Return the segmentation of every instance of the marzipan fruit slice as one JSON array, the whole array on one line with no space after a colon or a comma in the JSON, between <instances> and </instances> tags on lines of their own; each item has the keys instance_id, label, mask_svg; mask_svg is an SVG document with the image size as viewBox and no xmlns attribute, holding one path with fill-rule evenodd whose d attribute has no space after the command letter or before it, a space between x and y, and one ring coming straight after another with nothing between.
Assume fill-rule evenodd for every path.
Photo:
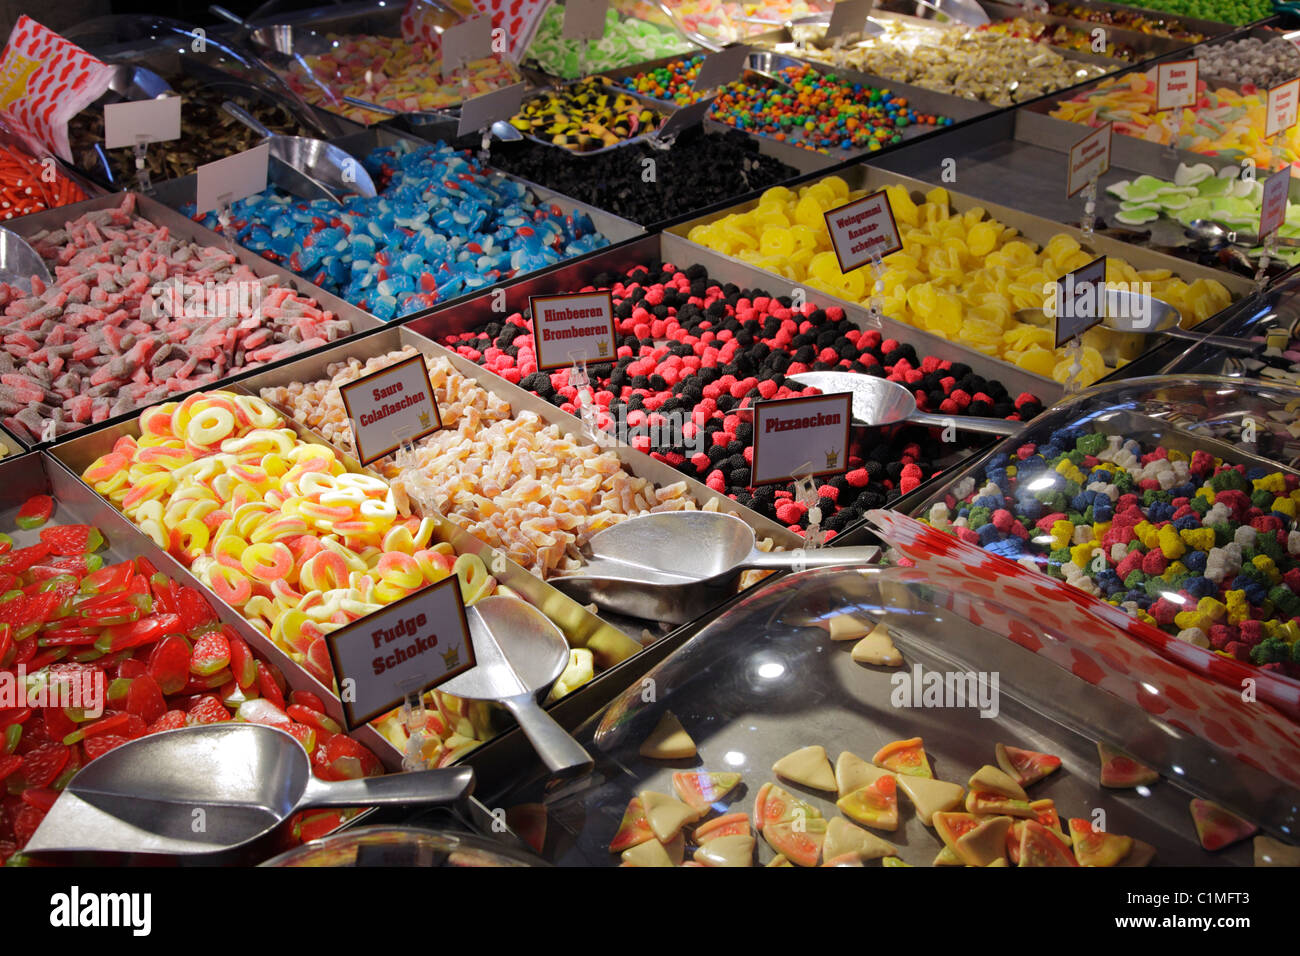
<instances>
[{"instance_id":1,"label":"marzipan fruit slice","mask_svg":"<svg viewBox=\"0 0 1300 956\"><path fill-rule=\"evenodd\" d=\"M610 853L621 853L629 848L655 838L651 829L640 797L634 797L629 803L618 829L610 845Z\"/></svg>"},{"instance_id":2,"label":"marzipan fruit slice","mask_svg":"<svg viewBox=\"0 0 1300 956\"><path fill-rule=\"evenodd\" d=\"M801 748L779 759L773 766L773 771L780 776L794 783L813 789L833 792L837 790L835 774L824 748L818 744Z\"/></svg>"},{"instance_id":3,"label":"marzipan fruit slice","mask_svg":"<svg viewBox=\"0 0 1300 956\"><path fill-rule=\"evenodd\" d=\"M897 829L899 821L896 778L890 774L878 779L875 783L862 787L837 801L837 807L852 820L870 827L892 831Z\"/></svg>"},{"instance_id":4,"label":"marzipan fruit slice","mask_svg":"<svg viewBox=\"0 0 1300 956\"><path fill-rule=\"evenodd\" d=\"M891 772L873 765L852 753L846 751L841 753L837 759L834 772L837 785L838 796L843 797L862 787L873 783L881 777Z\"/></svg>"},{"instance_id":5,"label":"marzipan fruit slice","mask_svg":"<svg viewBox=\"0 0 1300 956\"><path fill-rule=\"evenodd\" d=\"M972 775L968 783L969 789L973 792L991 792L1016 801L1028 802L1028 797L1024 790L1016 781L1003 771L991 765L984 765Z\"/></svg>"},{"instance_id":6,"label":"marzipan fruit slice","mask_svg":"<svg viewBox=\"0 0 1300 956\"><path fill-rule=\"evenodd\" d=\"M647 790L640 793L646 816L654 836L662 843L668 843L680 832L683 826L698 819L698 813L685 803L665 794Z\"/></svg>"},{"instance_id":7,"label":"marzipan fruit slice","mask_svg":"<svg viewBox=\"0 0 1300 956\"><path fill-rule=\"evenodd\" d=\"M621 858L623 864L636 867L670 867L675 866L672 859L662 843L655 839L651 840L633 847L623 852Z\"/></svg>"},{"instance_id":8,"label":"marzipan fruit slice","mask_svg":"<svg viewBox=\"0 0 1300 956\"><path fill-rule=\"evenodd\" d=\"M880 666L898 667L904 663L904 659L893 643L892 637L887 626L881 623L874 628L871 633L861 639L852 649L851 656L855 662Z\"/></svg>"},{"instance_id":9,"label":"marzipan fruit slice","mask_svg":"<svg viewBox=\"0 0 1300 956\"><path fill-rule=\"evenodd\" d=\"M798 866L811 867L816 866L819 860L827 829L827 821L817 818L810 818L802 821L768 824L763 831L763 836L775 852L781 854Z\"/></svg>"},{"instance_id":10,"label":"marzipan fruit slice","mask_svg":"<svg viewBox=\"0 0 1300 956\"><path fill-rule=\"evenodd\" d=\"M933 777L925 751L922 738L917 737L904 740L894 741L882 747L871 759L874 764L897 773L923 777Z\"/></svg>"},{"instance_id":11,"label":"marzipan fruit slice","mask_svg":"<svg viewBox=\"0 0 1300 956\"><path fill-rule=\"evenodd\" d=\"M674 773L672 778L673 789L678 798L693 808L702 816L711 809L713 804L719 801L739 784L741 777L740 773L724 772L693 771Z\"/></svg>"},{"instance_id":12,"label":"marzipan fruit slice","mask_svg":"<svg viewBox=\"0 0 1300 956\"><path fill-rule=\"evenodd\" d=\"M639 748L640 755L647 758L668 760L685 759L696 755L697 751L696 745L679 721L670 711L665 711L654 730Z\"/></svg>"},{"instance_id":13,"label":"marzipan fruit slice","mask_svg":"<svg viewBox=\"0 0 1300 956\"><path fill-rule=\"evenodd\" d=\"M1100 781L1102 786L1110 788L1130 788L1156 783L1159 779L1159 774L1154 770L1141 764L1129 756L1099 741L1097 745L1101 762Z\"/></svg>"},{"instance_id":14,"label":"marzipan fruit slice","mask_svg":"<svg viewBox=\"0 0 1300 956\"><path fill-rule=\"evenodd\" d=\"M1215 851L1252 836L1258 832L1258 827L1228 811L1215 803L1194 797L1189 804L1201 844L1206 850Z\"/></svg>"},{"instance_id":15,"label":"marzipan fruit slice","mask_svg":"<svg viewBox=\"0 0 1300 956\"><path fill-rule=\"evenodd\" d=\"M756 839L751 835L737 835L719 837L699 847L693 856L696 861L711 867L749 867L753 865L753 857Z\"/></svg>"},{"instance_id":16,"label":"marzipan fruit slice","mask_svg":"<svg viewBox=\"0 0 1300 956\"><path fill-rule=\"evenodd\" d=\"M900 775L898 779L899 788L905 793L914 806L918 817L926 826L932 826L933 815L938 812L950 811L961 805L964 789L961 785L928 777Z\"/></svg>"},{"instance_id":17,"label":"marzipan fruit slice","mask_svg":"<svg viewBox=\"0 0 1300 956\"><path fill-rule=\"evenodd\" d=\"M874 625L853 615L847 614L838 614L831 618L828 623L829 636L832 641L843 641L860 639L870 633Z\"/></svg>"},{"instance_id":18,"label":"marzipan fruit slice","mask_svg":"<svg viewBox=\"0 0 1300 956\"><path fill-rule=\"evenodd\" d=\"M823 854L828 861L845 854L854 854L860 860L869 860L894 855L897 851L894 846L866 830L838 817L828 820L826 837L823 846Z\"/></svg>"},{"instance_id":19,"label":"marzipan fruit slice","mask_svg":"<svg viewBox=\"0 0 1300 956\"><path fill-rule=\"evenodd\" d=\"M1133 841L1130 837L1094 830L1091 821L1080 818L1071 818L1068 822L1075 857L1080 866L1109 867L1117 865L1132 849Z\"/></svg>"},{"instance_id":20,"label":"marzipan fruit slice","mask_svg":"<svg viewBox=\"0 0 1300 956\"><path fill-rule=\"evenodd\" d=\"M995 748L996 760L999 767L1022 787L1027 787L1049 775L1060 767L1062 762L1060 758L1053 755L1019 748L998 743Z\"/></svg>"}]
</instances>

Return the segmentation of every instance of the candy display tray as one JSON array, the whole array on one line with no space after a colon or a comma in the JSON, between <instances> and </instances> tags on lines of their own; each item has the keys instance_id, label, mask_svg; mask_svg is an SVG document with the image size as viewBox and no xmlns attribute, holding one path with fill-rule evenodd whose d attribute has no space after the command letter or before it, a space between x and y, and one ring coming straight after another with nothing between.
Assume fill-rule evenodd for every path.
<instances>
[{"instance_id":1,"label":"candy display tray","mask_svg":"<svg viewBox=\"0 0 1300 956\"><path fill-rule=\"evenodd\" d=\"M1068 27L1090 34L1093 29L1102 27L1106 35L1105 40L1127 45L1137 51L1140 61L1160 56L1186 48L1188 44L1184 41L1168 37L1163 37L1109 24L1100 24L1085 20L1027 9L1012 3L1000 3L995 0L979 0L980 4L994 21L1019 18L1034 23ZM1207 21L1191 21L1178 17L1179 22L1185 24L1201 24L1192 31L1208 36L1230 33L1233 28L1226 25ZM1098 61L1127 64L1126 60L1098 56ZM1082 3L1083 6L1100 7L1104 4ZM1149 15L1155 15L1153 11L1145 11ZM1064 53L1060 47L1051 47ZM895 0L887 0L891 5Z\"/></svg>"},{"instance_id":2,"label":"candy display tray","mask_svg":"<svg viewBox=\"0 0 1300 956\"><path fill-rule=\"evenodd\" d=\"M820 744L833 760L844 749L866 759L891 740L921 736L938 778L963 784L981 765L994 763L994 744L1001 742L1061 756L1062 768L1028 789L1031 800L1050 797L1062 817L1092 818L1095 809L1105 810L1105 829L1151 843L1158 850L1153 865L1251 865L1248 842L1211 855L1199 847L1188 808L1189 792L1170 779L1135 790L1105 790L1099 786L1096 739L1163 757L1189 771L1189 779L1213 773L1215 756L1195 738L1173 741L1157 721L1014 644L1000 632L970 624L953 605L961 596L918 580L916 572L815 570L787 577L778 586L743 602L702 630L671 659L645 676L645 683L661 690L650 704L629 692L582 727L577 737L598 760L594 774L548 799L551 829L549 860L568 865L614 865L619 859L607 849L629 800L643 789L672 794L671 774L687 770L740 772L743 783L723 800L726 813L751 812L759 786L768 780L818 808L827 820L839 815L832 796L777 779L770 766L796 748ZM892 703L895 676L910 677L914 666L926 673L974 672L999 675L998 715L982 719L976 710L953 707L899 707ZM838 612L858 612L887 623L907 664L900 670L862 666L851 661L850 642L832 643L812 622ZM900 829L873 833L895 845L906 863L927 867L943 845L934 831L920 822L906 797L899 796ZM641 758L636 750L666 709L679 718L698 746L699 757L681 762ZM1245 813L1283 799L1258 772L1244 766L1236 781L1209 777ZM538 781L528 781L508 794L505 803L538 798ZM772 859L773 850L757 837L759 866Z\"/></svg>"},{"instance_id":3,"label":"candy display tray","mask_svg":"<svg viewBox=\"0 0 1300 956\"><path fill-rule=\"evenodd\" d=\"M820 73L838 73L855 81L901 94L907 98L909 105L921 112L952 117L957 122L989 112L993 107L974 101L846 70L839 70L811 61L799 60ZM635 66L611 70L598 74L614 82L619 89L658 109L674 113L683 104L655 98L622 87L622 79L666 65L682 57L666 57ZM903 143L883 147L879 152L900 148L908 142L927 137L947 130L947 127L907 126L903 131ZM793 145L796 151L826 156L836 162L866 155L868 150L856 148L848 150L831 148L821 152ZM776 86L772 81L746 70L745 74L751 81L770 87ZM763 142L771 138L746 129L748 134ZM726 124L718 123L729 128L737 128Z\"/></svg>"},{"instance_id":4,"label":"candy display tray","mask_svg":"<svg viewBox=\"0 0 1300 956\"><path fill-rule=\"evenodd\" d=\"M343 706L334 690L291 659L237 611L190 574L181 564L155 544L126 517L78 477L122 436L139 437L138 421L117 424L64 442L46 454L57 461L75 487L78 500L94 502L96 522L102 529L108 522L137 538L142 552L161 569L184 576L185 582L198 588L238 634L279 666L294 687L318 694L332 718L344 725ZM615 670L620 655L633 652L634 644L626 635L597 618L571 599L501 555L438 514L429 515L435 523L434 540L450 542L458 554L476 554L490 568L498 583L539 609L556 624L571 646L590 646L607 673ZM369 724L353 732L354 736L377 754L389 770L401 769L402 753ZM290 418L287 425L303 440L323 445L328 443ZM501 734L511 728L503 708L495 711L493 730ZM370 473L349 456L341 456L349 470ZM240 386L234 386L235 391L248 391ZM472 763L474 750L466 758ZM594 708L580 715L584 719Z\"/></svg>"},{"instance_id":5,"label":"candy display tray","mask_svg":"<svg viewBox=\"0 0 1300 956\"><path fill-rule=\"evenodd\" d=\"M1032 213L986 201L951 187L963 188L968 181L958 161L957 183L941 185L948 189L952 208L959 213L978 206L989 216L1017 229L1022 235L1042 246L1055 234L1065 233L1097 253L1122 257L1137 269L1165 268L1188 281L1200 278L1219 280L1237 298L1250 294L1254 286L1247 280L1100 235L1085 240L1079 229L1051 221ZM915 344L923 352L969 365L981 375L1000 379L1011 392L1031 391L1048 406L1065 394L1060 384L887 316L879 321L885 333ZM758 204L752 201L672 226L664 235L676 244L670 261L702 261L701 256L727 263L732 275L748 276L744 283L787 293L799 284L688 240L689 230L731 214L748 211ZM917 196L937 185L883 167L933 170L934 179L939 180L943 155L952 156L953 143L930 161L912 159L904 163L902 152L889 164L878 160L846 166L832 172L844 178L850 189L878 189L893 184L903 184ZM868 314L865 307L817 290L814 298L840 304L854 320L863 325ZM987 184L986 189L1007 188L1002 177L996 184ZM968 127L953 132L949 138L964 137ZM1017 190L1024 190L1027 184L1017 179ZM815 180L811 176L799 185Z\"/></svg>"},{"instance_id":6,"label":"candy display tray","mask_svg":"<svg viewBox=\"0 0 1300 956\"><path fill-rule=\"evenodd\" d=\"M1230 24L1214 21L1179 16L1174 18L1186 29L1208 36L1230 33L1239 28ZM1103 11L1114 11L1140 14L1149 18L1165 17L1161 12L1143 8L1106 2L1102 0L1071 0L1072 5ZM885 0L880 6L890 10L900 10L925 19L930 19L936 16L934 12L909 0ZM992 19L1000 19L1010 15L1017 16L1024 15L1020 8L987 0L977 0ZM1069 25L1091 28L1102 24L1070 18L1064 18ZM1113 28L1108 25L1102 25L1108 30ZM1013 10L1011 14L1005 13L1007 9Z\"/></svg>"},{"instance_id":7,"label":"candy display tray","mask_svg":"<svg viewBox=\"0 0 1300 956\"><path fill-rule=\"evenodd\" d=\"M1088 127L1049 117L1035 105L1019 110L1002 112L968 124L936 144L921 142L873 160L871 164L938 185L956 188L985 204L1005 200L1008 182L1014 182L1017 208L1040 218L1068 225L1073 236L1085 209L1083 192L1067 197L1066 175L1070 148L1090 133ZM1120 200L1105 191L1108 186L1146 174L1172 180L1179 164L1205 163L1216 168L1234 165L1230 160L1174 150L1118 134L1112 138L1111 167L1099 180L1097 194L1098 236L1119 244L1117 254L1133 258L1140 251L1161 256L1165 267L1186 278L1213 277L1239 296L1252 287L1253 271L1248 275L1230 260L1208 255L1199 256L1187 247L1182 225L1166 217L1140 226L1127 226L1115 220ZM944 169L951 168L956 182L943 183ZM1293 196L1300 197L1300 186L1293 184Z\"/></svg>"},{"instance_id":8,"label":"candy display tray","mask_svg":"<svg viewBox=\"0 0 1300 956\"><path fill-rule=\"evenodd\" d=\"M320 306L349 321L355 335L385 325L381 320L312 284L306 280L242 247L233 245L222 236L191 220L149 196L137 194L136 215L159 225L167 227L172 235L207 246L215 246L231 252L259 277L272 276L281 285L315 299ZM118 207L124 196L124 192L98 196L79 203L42 211L11 221L9 228L26 239L43 230L54 230L85 213ZM141 408L95 425L105 425L137 417ZM23 448L31 448L43 443L25 440L20 436L12 436ZM219 387L221 383L237 376L227 377L194 389ZM186 393L177 393L173 398L183 397Z\"/></svg>"}]
</instances>

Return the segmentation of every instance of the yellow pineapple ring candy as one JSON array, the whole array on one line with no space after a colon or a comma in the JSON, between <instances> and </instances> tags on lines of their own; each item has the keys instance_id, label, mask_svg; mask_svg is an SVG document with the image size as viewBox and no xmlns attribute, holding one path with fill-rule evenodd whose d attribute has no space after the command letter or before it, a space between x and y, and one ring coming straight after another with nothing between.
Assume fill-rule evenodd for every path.
<instances>
[{"instance_id":1,"label":"yellow pineapple ring candy","mask_svg":"<svg viewBox=\"0 0 1300 956\"><path fill-rule=\"evenodd\" d=\"M816 230L798 222L790 227L789 232L800 250L818 251L823 241L828 239L824 229L820 237Z\"/></svg>"},{"instance_id":2,"label":"yellow pineapple ring candy","mask_svg":"<svg viewBox=\"0 0 1300 956\"><path fill-rule=\"evenodd\" d=\"M841 294L854 301L858 301L862 299L867 289L867 270L859 268L842 275L839 281L841 289Z\"/></svg>"},{"instance_id":3,"label":"yellow pineapple ring candy","mask_svg":"<svg viewBox=\"0 0 1300 956\"><path fill-rule=\"evenodd\" d=\"M760 204L773 203L779 205L793 201L796 195L790 190L783 186L775 186L764 191L761 195L760 200Z\"/></svg>"},{"instance_id":4,"label":"yellow pineapple ring candy","mask_svg":"<svg viewBox=\"0 0 1300 956\"><path fill-rule=\"evenodd\" d=\"M899 185L891 185L886 188L886 194L894 216L901 228L904 224L913 227L919 225L920 217L918 207L913 201L907 189Z\"/></svg>"},{"instance_id":5,"label":"yellow pineapple ring candy","mask_svg":"<svg viewBox=\"0 0 1300 956\"><path fill-rule=\"evenodd\" d=\"M839 176L832 175L821 180L821 183L826 185L831 191L835 199L840 202L847 200L849 196L849 188L846 182Z\"/></svg>"},{"instance_id":6,"label":"yellow pineapple ring candy","mask_svg":"<svg viewBox=\"0 0 1300 956\"><path fill-rule=\"evenodd\" d=\"M970 255L977 258L983 258L993 251L998 240L996 229L989 222L978 222L970 226L966 241Z\"/></svg>"},{"instance_id":7,"label":"yellow pineapple ring candy","mask_svg":"<svg viewBox=\"0 0 1300 956\"><path fill-rule=\"evenodd\" d=\"M824 208L815 197L806 194L798 202L795 208L794 217L796 222L814 229L818 227L825 228Z\"/></svg>"},{"instance_id":8,"label":"yellow pineapple ring candy","mask_svg":"<svg viewBox=\"0 0 1300 956\"><path fill-rule=\"evenodd\" d=\"M754 222L763 227L789 227L791 222L786 213L784 208L777 208L760 206L753 214Z\"/></svg>"},{"instance_id":9,"label":"yellow pineapple ring candy","mask_svg":"<svg viewBox=\"0 0 1300 956\"><path fill-rule=\"evenodd\" d=\"M1039 346L1035 346L1020 353L1014 361L1017 366L1030 372L1048 378L1052 378L1057 364L1057 359L1053 352Z\"/></svg>"},{"instance_id":10,"label":"yellow pineapple ring candy","mask_svg":"<svg viewBox=\"0 0 1300 956\"><path fill-rule=\"evenodd\" d=\"M766 256L785 257L795 250L796 242L788 229L774 227L770 227L763 230L758 249Z\"/></svg>"},{"instance_id":11,"label":"yellow pineapple ring candy","mask_svg":"<svg viewBox=\"0 0 1300 956\"><path fill-rule=\"evenodd\" d=\"M948 191L942 187L935 187L925 193L926 202L941 207L943 214L943 218L948 218L950 207L950 197Z\"/></svg>"}]
</instances>

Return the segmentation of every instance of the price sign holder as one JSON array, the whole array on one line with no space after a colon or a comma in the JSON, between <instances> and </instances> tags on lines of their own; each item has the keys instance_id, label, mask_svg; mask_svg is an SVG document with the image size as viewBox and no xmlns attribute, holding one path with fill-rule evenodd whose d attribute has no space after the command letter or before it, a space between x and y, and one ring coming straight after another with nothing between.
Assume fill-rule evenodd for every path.
<instances>
[{"instance_id":1,"label":"price sign holder","mask_svg":"<svg viewBox=\"0 0 1300 956\"><path fill-rule=\"evenodd\" d=\"M1264 249L1255 277L1257 287L1261 292L1267 283L1267 269L1271 261L1276 255L1277 237L1278 231L1285 221L1290 189L1290 164L1284 164L1280 170L1274 172L1264 183L1259 230Z\"/></svg>"},{"instance_id":2,"label":"price sign holder","mask_svg":"<svg viewBox=\"0 0 1300 956\"><path fill-rule=\"evenodd\" d=\"M269 144L263 143L250 149L198 167L196 174L196 211L200 214L216 209L221 232L233 253L235 245L230 226L230 209L231 203L266 190L269 158Z\"/></svg>"},{"instance_id":3,"label":"price sign holder","mask_svg":"<svg viewBox=\"0 0 1300 956\"><path fill-rule=\"evenodd\" d=\"M1182 109L1189 108L1195 110L1199 69L1199 60L1194 58L1158 63L1157 68L1157 97L1156 112L1166 114L1163 122L1169 133L1169 144L1171 152L1177 152L1177 141Z\"/></svg>"},{"instance_id":4,"label":"price sign holder","mask_svg":"<svg viewBox=\"0 0 1300 956\"><path fill-rule=\"evenodd\" d=\"M352 431L358 462L369 465L396 451L404 444L411 444L441 429L442 422L424 358L417 355L340 386L339 390Z\"/></svg>"},{"instance_id":5,"label":"price sign holder","mask_svg":"<svg viewBox=\"0 0 1300 956\"><path fill-rule=\"evenodd\" d=\"M816 478L844 473L847 469L852 409L852 393L846 392L761 401L754 404L753 454L751 464L751 486L795 481L799 477Z\"/></svg>"},{"instance_id":6,"label":"price sign holder","mask_svg":"<svg viewBox=\"0 0 1300 956\"><path fill-rule=\"evenodd\" d=\"M1067 179L1067 191L1069 198L1083 192L1084 212L1081 218L1081 230L1085 238L1091 238L1094 232L1098 180L1109 171L1113 130L1113 123L1107 121L1105 125L1090 133L1072 146L1068 154Z\"/></svg>"},{"instance_id":7,"label":"price sign holder","mask_svg":"<svg viewBox=\"0 0 1300 956\"><path fill-rule=\"evenodd\" d=\"M870 315L877 323L882 316L883 258L902 249L903 245L886 191L882 189L844 205L828 211L824 214L833 249L842 273L846 274L871 263L873 278L873 291L870 302Z\"/></svg>"},{"instance_id":8,"label":"price sign holder","mask_svg":"<svg viewBox=\"0 0 1300 956\"><path fill-rule=\"evenodd\" d=\"M1065 390L1070 392L1079 390L1078 374L1082 371L1081 360L1082 349L1080 338L1085 331L1101 323L1105 317L1106 300L1106 257L1102 256L1067 274L1056 283L1055 302L1055 346L1059 348L1068 343L1067 354L1071 361Z\"/></svg>"},{"instance_id":9,"label":"price sign holder","mask_svg":"<svg viewBox=\"0 0 1300 956\"><path fill-rule=\"evenodd\" d=\"M349 680L354 693L342 696L345 722L350 731L401 706L403 718L419 731L426 723L422 695L475 665L476 661L458 575L452 574L338 630L328 633L325 638L333 669L341 687ZM407 754L418 767L419 754Z\"/></svg>"}]
</instances>

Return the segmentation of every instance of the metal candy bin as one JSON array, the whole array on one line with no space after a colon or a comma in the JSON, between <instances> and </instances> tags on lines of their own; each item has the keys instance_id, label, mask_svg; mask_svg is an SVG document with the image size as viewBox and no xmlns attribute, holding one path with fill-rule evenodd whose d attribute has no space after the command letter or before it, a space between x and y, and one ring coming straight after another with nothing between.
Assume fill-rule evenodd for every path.
<instances>
[{"instance_id":1,"label":"metal candy bin","mask_svg":"<svg viewBox=\"0 0 1300 956\"><path fill-rule=\"evenodd\" d=\"M979 207L986 215L1018 230L1020 235L1041 247L1054 235L1066 234L1094 253L1122 258L1136 269L1166 269L1188 282L1201 278L1221 282L1236 299L1248 295L1254 288L1248 279L1210 269L1100 235L1085 239L1080 230L1010 207L978 200L966 193L949 190L950 205L957 214ZM1048 405L1065 394L1060 384L924 330L884 316L879 325L887 334L912 343L929 354L965 363L981 373L1002 380L1008 388L1033 392ZM672 226L665 234L665 242L673 240L675 261L701 261L705 255L726 263L737 284L759 286L786 295L799 284L734 257L715 252L687 238L693 227L709 224L729 214L747 212L758 206L755 200ZM845 180L850 189L877 190L896 183L910 189L914 198L935 187L930 183L885 169L873 162L846 166L832 172ZM855 319L868 313L859 303L839 299L818 289L816 296L842 306ZM798 182L801 187L817 180L817 175ZM1144 348L1156 343L1148 340Z\"/></svg>"},{"instance_id":2,"label":"metal candy bin","mask_svg":"<svg viewBox=\"0 0 1300 956\"><path fill-rule=\"evenodd\" d=\"M742 781L706 813L749 813L761 786L770 781L811 805L827 822L838 815L834 795L780 778L771 770L774 761L799 748L820 744L833 761L846 750L865 760L890 741L921 736L936 778L962 784L982 765L994 764L997 743L1055 754L1062 767L1027 789L1031 800L1051 798L1061 818L1104 819L1104 829L1154 846L1156 865L1249 865L1252 851L1246 842L1212 855L1199 847L1187 805L1190 794L1209 794L1264 824L1272 820L1262 813L1290 799L1260 772L1231 760L1233 777L1213 750L1159 719L1075 678L1008 639L1008 634L1058 636L1023 614L989 602L979 604L982 624L971 623L969 597L912 569L825 569L795 574L740 601L581 728L578 737L598 761L593 775L544 797L550 822L546 859L568 865L615 865L620 859L608 849L630 800L644 790L673 795L672 775L677 772L734 772ZM906 663L898 670L857 664L849 654L853 642L830 642L825 622L842 613L887 626ZM1099 761L1094 741L1107 741L1155 763L1169 778L1135 790L1104 790L1097 784ZM934 830L921 823L908 798L899 796L899 828L875 832L909 865L929 866L942 845ZM666 712L679 719L699 751L683 761L641 757L639 747ZM488 801L494 806L541 799L539 782L530 781ZM939 704L918 692L937 677L945 691ZM756 833L758 865L771 861L775 851Z\"/></svg>"},{"instance_id":3,"label":"metal candy bin","mask_svg":"<svg viewBox=\"0 0 1300 956\"><path fill-rule=\"evenodd\" d=\"M136 216L167 228L172 235L206 246L217 247L232 254L258 277L274 277L277 283L313 299L323 308L348 321L355 335L385 325L381 320L312 284L291 272L247 250L232 244L224 237L187 218L150 197L136 194ZM79 203L43 211L12 221L10 229L26 239L41 231L59 229L66 223L85 213L114 208L121 204L126 193L117 193L95 197ZM126 420L139 413L139 408L107 420L104 425ZM15 436L23 447L33 447L39 443L29 438ZM226 377L200 387L212 389L233 376ZM80 430L86 426L79 426L61 433ZM174 395L168 398L181 398L187 392Z\"/></svg>"},{"instance_id":4,"label":"metal candy bin","mask_svg":"<svg viewBox=\"0 0 1300 956\"><path fill-rule=\"evenodd\" d=\"M458 554L474 554L481 558L499 584L535 606L556 624L571 646L592 648L599 666L612 667L635 653L640 648L631 638L591 614L581 606L436 513L429 516L435 523L434 539L450 543ZM272 658L288 675L291 671L298 677L297 685L318 694L332 718L344 725L343 709L337 693L287 656L270 638L260 633L236 609L225 603L170 556L157 547L127 518L84 483L79 477L92 462L109 451L122 435L139 436L138 420L131 420L64 441L49 452L77 479L80 493L88 496L141 538L162 558L194 584L251 645ZM373 750L390 770L400 769L403 754L369 724L355 732L355 736ZM323 445L328 444L290 418L287 423L302 440ZM503 709L493 708L492 730L499 732L507 726ZM340 458L351 471L364 471L350 455Z\"/></svg>"},{"instance_id":5,"label":"metal candy bin","mask_svg":"<svg viewBox=\"0 0 1300 956\"><path fill-rule=\"evenodd\" d=\"M1106 2L1102 0L1069 0L1068 5L1104 13L1127 13L1136 14L1152 19L1165 19L1167 15L1155 10ZM1213 36L1234 32L1238 27L1221 22L1177 16L1173 17L1183 28L1208 36ZM986 0L978 0L979 4L993 20L1010 16L1025 16L1029 11L1015 5ZM923 6L915 0L887 0L882 6L891 10L898 10L926 19L938 16L934 10ZM1082 29L1090 29L1098 25L1094 21L1048 15L1050 23L1059 20ZM1164 39L1169 42L1168 38L1149 37L1153 39ZM1139 32L1138 36L1150 36ZM1107 30L1114 29L1108 24Z\"/></svg>"}]
</instances>

